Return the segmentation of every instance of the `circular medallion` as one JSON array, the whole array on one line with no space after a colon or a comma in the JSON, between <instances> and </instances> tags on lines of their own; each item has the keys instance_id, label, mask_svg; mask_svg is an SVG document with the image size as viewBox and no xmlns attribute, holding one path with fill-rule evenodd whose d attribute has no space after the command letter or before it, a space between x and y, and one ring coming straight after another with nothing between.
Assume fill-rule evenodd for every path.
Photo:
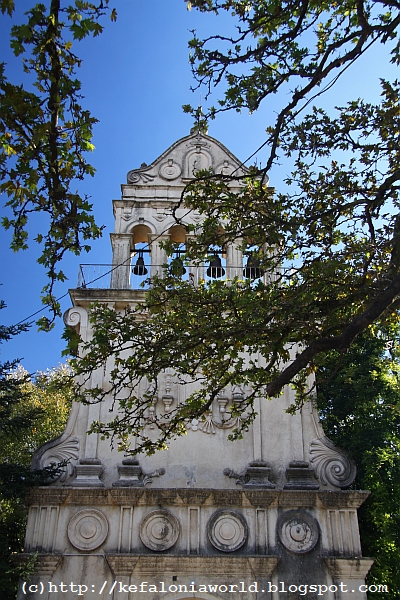
<instances>
[{"instance_id":1,"label":"circular medallion","mask_svg":"<svg viewBox=\"0 0 400 600\"><path fill-rule=\"evenodd\" d=\"M96 549L105 541L108 533L108 522L105 516L100 511L87 509L79 512L72 517L68 525L68 537L72 545L77 549L85 551Z\"/></svg>"},{"instance_id":2,"label":"circular medallion","mask_svg":"<svg viewBox=\"0 0 400 600\"><path fill-rule=\"evenodd\" d=\"M301 511L289 511L281 516L278 522L278 535L283 545L289 550L296 553L305 553L311 551L318 541L319 534L317 522L309 515Z\"/></svg>"},{"instance_id":3,"label":"circular medallion","mask_svg":"<svg viewBox=\"0 0 400 600\"><path fill-rule=\"evenodd\" d=\"M140 525L139 534L144 545L148 548L155 551L163 551L172 547L176 542L180 533L180 525L176 517L166 510L158 510L152 512L145 516Z\"/></svg>"},{"instance_id":4,"label":"circular medallion","mask_svg":"<svg viewBox=\"0 0 400 600\"><path fill-rule=\"evenodd\" d=\"M172 180L178 178L181 173L181 167L175 162L171 158L167 161L160 165L159 171L159 175L163 178L167 180Z\"/></svg>"},{"instance_id":5,"label":"circular medallion","mask_svg":"<svg viewBox=\"0 0 400 600\"><path fill-rule=\"evenodd\" d=\"M244 518L239 514L232 511L226 510L215 513L208 523L207 530L209 539L213 546L219 550L225 552L232 552L240 548L246 541L248 534L247 524Z\"/></svg>"}]
</instances>

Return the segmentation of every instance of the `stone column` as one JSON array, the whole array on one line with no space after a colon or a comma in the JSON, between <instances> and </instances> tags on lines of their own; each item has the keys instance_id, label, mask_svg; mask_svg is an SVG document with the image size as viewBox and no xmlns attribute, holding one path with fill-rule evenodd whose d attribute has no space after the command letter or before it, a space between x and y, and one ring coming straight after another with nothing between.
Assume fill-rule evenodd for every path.
<instances>
[{"instance_id":1,"label":"stone column","mask_svg":"<svg viewBox=\"0 0 400 600\"><path fill-rule=\"evenodd\" d=\"M229 280L234 278L235 276L241 278L242 276L242 269L243 255L242 251L240 247L242 240L238 238L235 242L227 244L226 251L226 257L227 279Z\"/></svg>"},{"instance_id":2,"label":"stone column","mask_svg":"<svg viewBox=\"0 0 400 600\"><path fill-rule=\"evenodd\" d=\"M200 279L204 279L205 268L204 264L198 265L192 265L187 266L189 273L189 281L193 283L193 285L197 286ZM188 247L192 241L195 242L197 236L193 234L186 234L186 247Z\"/></svg>"},{"instance_id":3,"label":"stone column","mask_svg":"<svg viewBox=\"0 0 400 600\"><path fill-rule=\"evenodd\" d=\"M157 234L150 234L149 237L149 242L151 250L151 265L150 278L157 274L161 277L163 273L162 265L167 263L167 255L165 250L160 247L160 242L165 242L170 240L171 236L168 234L159 235Z\"/></svg>"},{"instance_id":4,"label":"stone column","mask_svg":"<svg viewBox=\"0 0 400 600\"><path fill-rule=\"evenodd\" d=\"M110 234L113 253L112 261L113 269L111 276L111 283L110 285L111 289L128 289L130 286L131 252L132 234L114 234Z\"/></svg>"}]
</instances>

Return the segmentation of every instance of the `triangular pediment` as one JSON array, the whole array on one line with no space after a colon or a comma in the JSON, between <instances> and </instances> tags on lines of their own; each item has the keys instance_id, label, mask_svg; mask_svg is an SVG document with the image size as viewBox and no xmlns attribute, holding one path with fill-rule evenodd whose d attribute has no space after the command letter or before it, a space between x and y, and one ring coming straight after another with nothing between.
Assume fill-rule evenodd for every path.
<instances>
[{"instance_id":1,"label":"triangular pediment","mask_svg":"<svg viewBox=\"0 0 400 600\"><path fill-rule=\"evenodd\" d=\"M140 168L129 171L127 175L127 183L134 185L181 185L186 183L195 176L196 171L207 169L211 169L213 173L228 175L242 175L248 171L242 164L222 143L208 135L197 130L188 136L182 138L169 147L165 152L149 165L143 164Z\"/></svg>"}]
</instances>

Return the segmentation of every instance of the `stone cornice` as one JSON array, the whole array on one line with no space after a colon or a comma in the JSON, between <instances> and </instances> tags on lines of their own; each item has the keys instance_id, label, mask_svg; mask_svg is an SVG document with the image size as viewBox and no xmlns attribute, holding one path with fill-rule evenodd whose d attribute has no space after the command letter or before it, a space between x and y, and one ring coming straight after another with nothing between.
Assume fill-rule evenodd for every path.
<instances>
[{"instance_id":1,"label":"stone cornice","mask_svg":"<svg viewBox=\"0 0 400 600\"><path fill-rule=\"evenodd\" d=\"M369 491L321 491L239 490L184 489L140 488L86 488L50 487L33 488L27 499L29 505L109 505L122 506L126 505L151 506L195 506L259 508L293 508L297 506L305 508L328 508L332 509L349 508L358 508L369 495Z\"/></svg>"},{"instance_id":2,"label":"stone cornice","mask_svg":"<svg viewBox=\"0 0 400 600\"><path fill-rule=\"evenodd\" d=\"M270 578L280 559L280 556L250 556L236 557L231 555L227 556L214 556L210 557L200 556L161 556L125 554L107 555L107 559L115 574L128 576L137 572L148 575L154 575L154 573L173 574L179 572L181 576L188 575L200 575L206 572L210 575L219 576L227 576L254 577L254 573L263 573L263 577Z\"/></svg>"}]
</instances>

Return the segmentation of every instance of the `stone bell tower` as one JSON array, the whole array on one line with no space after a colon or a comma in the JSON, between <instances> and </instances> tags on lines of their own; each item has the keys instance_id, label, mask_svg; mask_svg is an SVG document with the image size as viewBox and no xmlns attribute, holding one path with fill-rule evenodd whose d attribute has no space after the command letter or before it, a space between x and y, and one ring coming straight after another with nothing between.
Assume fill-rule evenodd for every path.
<instances>
[{"instance_id":1,"label":"stone bell tower","mask_svg":"<svg viewBox=\"0 0 400 600\"><path fill-rule=\"evenodd\" d=\"M355 479L355 468L351 460L324 436L316 411L310 403L294 416L284 412L293 401L293 392L288 387L279 399L257 402L257 418L242 440L231 442L226 438L237 422L229 410L234 403L242 402L249 390L235 386L217 397L204 421L193 420L187 424L187 435L171 443L169 450L136 459L124 457L96 435L86 433L94 420L106 422L110 417L111 398L98 405L74 404L64 434L41 447L34 456L34 468L66 462L66 466L57 480L30 493L25 557L38 553L34 573L17 598L70 599L78 597L78 588L84 598L146 599L153 600L240 598L244 600L303 598L346 599L365 600L365 577L373 561L361 556L357 511L368 492L346 490ZM215 139L197 130L176 142L150 165L129 171L120 199L114 201L115 231L111 234L112 265L81 265L78 287L69 291L73 306L65 313L65 325L76 328L85 342L92 335L88 312L94 300L121 311L143 300L145 289L167 259L160 242L169 239L185 247L187 232L173 220L171 210L197 169L211 168L216 174L243 170L240 161ZM212 267L188 267L187 275L195 282L215 276L231 278L243 271L243 257L239 248L231 245ZM194 390L176 384L172 370L165 371L156 400L149 410L146 427L151 428L153 414L166 414ZM100 370L93 373L89 386L107 386L109 372ZM183 221L200 224L201 215L181 213Z\"/></svg>"}]
</instances>

